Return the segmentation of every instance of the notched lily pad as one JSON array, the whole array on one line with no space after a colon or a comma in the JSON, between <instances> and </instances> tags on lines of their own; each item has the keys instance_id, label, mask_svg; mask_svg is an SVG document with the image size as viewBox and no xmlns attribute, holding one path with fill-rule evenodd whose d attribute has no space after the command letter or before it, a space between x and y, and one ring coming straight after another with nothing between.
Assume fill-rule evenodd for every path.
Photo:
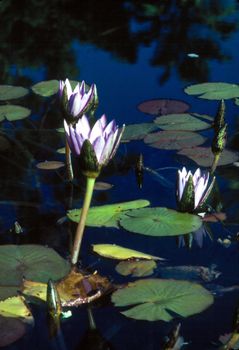
<instances>
[{"instance_id":1,"label":"notched lily pad","mask_svg":"<svg viewBox=\"0 0 239 350\"><path fill-rule=\"evenodd\" d=\"M43 81L36 84L31 87L31 88L34 93L43 97L49 97L55 95L57 92L58 94L59 86L59 81L57 80L46 80L48 81ZM71 85L73 89L74 89L78 82L73 80L70 80Z\"/></svg>"},{"instance_id":2,"label":"notched lily pad","mask_svg":"<svg viewBox=\"0 0 239 350\"><path fill-rule=\"evenodd\" d=\"M180 150L180 151L176 154L185 156L189 158L195 162L200 166L206 167L210 167L212 165L214 158L214 156L211 150L211 148L201 147L194 147L192 148L188 148ZM224 149L224 150L221 155L218 164L218 166L227 165L232 163L238 161L239 157L238 153Z\"/></svg>"},{"instance_id":3,"label":"notched lily pad","mask_svg":"<svg viewBox=\"0 0 239 350\"><path fill-rule=\"evenodd\" d=\"M25 88L18 86L4 85L0 85L0 101L16 99L26 96L29 92L29 90Z\"/></svg>"},{"instance_id":4,"label":"notched lily pad","mask_svg":"<svg viewBox=\"0 0 239 350\"><path fill-rule=\"evenodd\" d=\"M141 208L151 204L146 200L136 200L134 201L126 202L113 204L94 207L91 207L89 210L86 222L87 226L99 227L103 226L108 227L113 227L118 228L119 216L125 212L132 209ZM79 209L74 209L67 212L67 216L70 220L78 223L79 222L81 210Z\"/></svg>"},{"instance_id":5,"label":"notched lily pad","mask_svg":"<svg viewBox=\"0 0 239 350\"><path fill-rule=\"evenodd\" d=\"M177 113L182 113L186 112L189 108L190 106L186 103L182 101L178 100L168 99L154 99L146 101L145 101L141 103L137 106L138 110L144 113L156 116Z\"/></svg>"},{"instance_id":6,"label":"notched lily pad","mask_svg":"<svg viewBox=\"0 0 239 350\"><path fill-rule=\"evenodd\" d=\"M146 134L148 133L158 129L158 126L153 123L143 123L139 124L135 124L127 125L122 136L122 141L138 140L143 139Z\"/></svg>"},{"instance_id":7,"label":"notched lily pad","mask_svg":"<svg viewBox=\"0 0 239 350\"><path fill-rule=\"evenodd\" d=\"M202 115L195 113L187 113L182 114L178 114L164 115L156 118L154 121L161 129L166 130L177 130L192 131L196 131L208 129L212 127L213 118L207 115Z\"/></svg>"},{"instance_id":8,"label":"notched lily pad","mask_svg":"<svg viewBox=\"0 0 239 350\"><path fill-rule=\"evenodd\" d=\"M173 150L178 150L184 148L190 147L194 147L200 145L205 142L206 138L199 134L194 132L186 131L160 131L155 133L149 134L144 138L144 142L150 146L156 148L160 149Z\"/></svg>"},{"instance_id":9,"label":"notched lily pad","mask_svg":"<svg viewBox=\"0 0 239 350\"><path fill-rule=\"evenodd\" d=\"M153 260L151 260L129 259L131 260L125 261L121 261L121 262L117 264L116 268L115 268L118 273L124 276L128 276L130 275L133 277L144 277L152 275L157 266L156 262Z\"/></svg>"},{"instance_id":10,"label":"notched lily pad","mask_svg":"<svg viewBox=\"0 0 239 350\"><path fill-rule=\"evenodd\" d=\"M9 105L1 105L0 108L0 122L6 119L9 121L13 121L20 120L26 118L31 114L31 110L25 107L24 107L17 105L13 105L7 104Z\"/></svg>"},{"instance_id":11,"label":"notched lily pad","mask_svg":"<svg viewBox=\"0 0 239 350\"><path fill-rule=\"evenodd\" d=\"M122 307L132 306L131 308L121 313L128 317L139 320L143 320L154 321L158 320L169 321L176 315L183 317L187 317L201 312L210 306L213 302L213 297L211 293L200 285L198 284L186 281L155 279L148 279L146 280L140 280L133 283L129 283L124 289L120 289L113 293L112 300L115 306Z\"/></svg>"},{"instance_id":12,"label":"notched lily pad","mask_svg":"<svg viewBox=\"0 0 239 350\"><path fill-rule=\"evenodd\" d=\"M65 163L58 161L45 161L43 162L37 163L36 166L38 169L45 170L56 170L65 166Z\"/></svg>"},{"instance_id":13,"label":"notched lily pad","mask_svg":"<svg viewBox=\"0 0 239 350\"><path fill-rule=\"evenodd\" d=\"M93 252L94 252L104 257L114 259L122 260L136 258L140 259L153 260L165 260L162 258L158 257L147 254L134 250L113 244L96 244L92 246Z\"/></svg>"},{"instance_id":14,"label":"notched lily pad","mask_svg":"<svg viewBox=\"0 0 239 350\"><path fill-rule=\"evenodd\" d=\"M202 223L201 219L199 216L186 213L181 213L171 209L160 207L155 208L144 208L130 211L120 219L120 225L128 231L145 235L154 236L174 236L189 233L195 231L201 227Z\"/></svg>"},{"instance_id":15,"label":"notched lily pad","mask_svg":"<svg viewBox=\"0 0 239 350\"><path fill-rule=\"evenodd\" d=\"M237 97L239 97L239 85L221 82L206 82L208 83L204 83L192 85L184 89L185 93L189 94L190 95L199 95L198 97L200 98L212 100L216 100L229 99Z\"/></svg>"}]
</instances>

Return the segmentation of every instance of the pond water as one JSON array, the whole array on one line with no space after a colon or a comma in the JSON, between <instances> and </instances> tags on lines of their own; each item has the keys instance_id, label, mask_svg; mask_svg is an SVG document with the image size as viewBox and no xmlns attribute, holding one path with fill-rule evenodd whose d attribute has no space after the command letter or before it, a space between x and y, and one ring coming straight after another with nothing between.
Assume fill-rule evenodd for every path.
<instances>
[{"instance_id":1,"label":"pond water","mask_svg":"<svg viewBox=\"0 0 239 350\"><path fill-rule=\"evenodd\" d=\"M115 118L119 126L126 124L127 133L114 158L103 170L98 180L114 185L110 190L94 190L92 207L141 199L150 201L150 207L166 207L177 211L176 194L177 171L184 166L194 172L200 164L188 157L177 154L182 148L193 149L193 140L199 134L206 138L203 147L210 149L213 137L213 128L200 130L193 135L185 146L175 148L175 134L167 145L152 147L143 140L151 132L145 124L137 134L135 130L127 131L127 125L153 122L158 115L170 113L171 106L176 109L175 115L181 113L172 101L177 100L188 104L190 112L215 117L221 98L200 98L184 91L185 87L205 82L238 83L239 4L235 1L180 0L160 2L90 0L86 2L33 0L21 2L2 0L0 6L2 27L1 84L29 88L42 81L71 79L97 85L99 101L96 117L106 114L108 120ZM173 320L168 322L158 319L154 321L140 320L124 316L121 308L115 307L109 297L91 307L98 333L91 336L91 343L83 342L89 323L86 305L71 309L72 317L62 320L60 336L50 340L46 319L46 305L30 304L35 323L20 339L3 347L10 350L37 349L148 349L173 349L203 350L220 349L219 336L235 331L235 316L238 305L239 274L238 229L238 147L238 95L226 97L222 94L226 104L227 140L226 148L234 152L229 161L226 156L226 165L217 167L215 172L216 182L210 204L210 211L225 213L225 220L209 224L201 245L193 241L191 248L179 245L176 237L158 237L133 233L121 227L86 227L80 257L81 267L92 273L96 270L117 286L142 279L157 278L183 280L199 283L214 295L214 302L202 312L184 318L174 313ZM63 126L57 95L43 97L32 91L25 97L13 100L1 98L1 105L16 104L31 109L31 114L27 118L5 119L6 111L1 111L0 156L1 161L0 204L1 211L0 230L1 246L8 244L20 245L37 244L53 248L63 259L69 259L76 224L64 219L68 209L81 208L83 200L85 181L77 166L77 159L74 159L75 175L73 187L67 180L65 167L54 170L39 169L38 163L48 161L65 162L65 155L56 152L65 145L64 134L55 130ZM92 254L91 244L115 244L166 259L147 277L125 277L115 271L118 261ZM188 344L165 347L165 338L180 321L180 334ZM161 114L142 102L161 99L168 101ZM135 169L141 153L144 165L142 189L138 185ZM0 273L0 287L11 286ZM201 165L202 170L210 170L211 162ZM205 150L199 154L201 159L208 159ZM0 335L6 330L0 322ZM20 224L20 232L16 232L16 222ZM15 271L9 268L8 273L14 275ZM99 340L99 333L107 342ZM7 263L0 257L1 265Z\"/></svg>"}]
</instances>

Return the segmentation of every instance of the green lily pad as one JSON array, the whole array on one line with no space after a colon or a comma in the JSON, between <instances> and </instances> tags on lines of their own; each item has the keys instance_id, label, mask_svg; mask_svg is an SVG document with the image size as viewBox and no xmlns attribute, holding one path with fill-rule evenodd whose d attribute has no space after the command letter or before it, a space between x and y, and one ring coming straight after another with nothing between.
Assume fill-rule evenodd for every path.
<instances>
[{"instance_id":1,"label":"green lily pad","mask_svg":"<svg viewBox=\"0 0 239 350\"><path fill-rule=\"evenodd\" d=\"M65 166L65 163L58 161L43 161L45 162L40 162L36 164L36 166L38 169L45 170L56 170Z\"/></svg>"},{"instance_id":2,"label":"green lily pad","mask_svg":"<svg viewBox=\"0 0 239 350\"><path fill-rule=\"evenodd\" d=\"M114 259L122 260L136 258L140 259L155 260L165 260L162 258L158 257L147 254L134 250L126 248L113 244L96 244L92 246L93 251L98 254L104 257Z\"/></svg>"},{"instance_id":3,"label":"green lily pad","mask_svg":"<svg viewBox=\"0 0 239 350\"><path fill-rule=\"evenodd\" d=\"M213 164L214 156L211 150L211 148L201 147L194 147L192 148L188 148L180 150L182 151L177 152L178 155L182 155L187 157L191 159L195 162L200 166L205 167L209 167ZM238 153L224 149L224 150L221 155L218 164L218 166L227 165L235 162L238 161L239 157Z\"/></svg>"},{"instance_id":4,"label":"green lily pad","mask_svg":"<svg viewBox=\"0 0 239 350\"><path fill-rule=\"evenodd\" d=\"M108 227L113 227L118 228L119 216L125 212L132 209L141 208L151 204L146 200L136 200L134 201L126 202L113 204L94 207L91 207L89 210L86 222L86 226L101 227L103 226ZM67 211L67 216L70 220L78 223L80 218L81 209L75 209Z\"/></svg>"},{"instance_id":5,"label":"green lily pad","mask_svg":"<svg viewBox=\"0 0 239 350\"><path fill-rule=\"evenodd\" d=\"M0 108L0 122L6 119L9 121L13 121L20 120L26 118L30 115L31 111L30 109L17 105L1 105Z\"/></svg>"},{"instance_id":6,"label":"green lily pad","mask_svg":"<svg viewBox=\"0 0 239 350\"><path fill-rule=\"evenodd\" d=\"M128 231L145 235L154 236L175 236L192 232L197 230L203 224L199 216L186 213L181 213L171 209L160 207L155 208L144 208L130 211L120 218L120 225Z\"/></svg>"},{"instance_id":7,"label":"green lily pad","mask_svg":"<svg viewBox=\"0 0 239 350\"><path fill-rule=\"evenodd\" d=\"M182 114L176 114L164 115L156 118L154 121L161 129L166 130L174 130L195 131L204 130L209 128L212 127L212 123L213 119L209 116L205 115L201 115L196 113L186 113Z\"/></svg>"},{"instance_id":8,"label":"green lily pad","mask_svg":"<svg viewBox=\"0 0 239 350\"><path fill-rule=\"evenodd\" d=\"M148 133L158 129L158 126L153 123L142 123L140 124L135 124L127 125L122 136L122 141L139 140L144 138Z\"/></svg>"},{"instance_id":9,"label":"green lily pad","mask_svg":"<svg viewBox=\"0 0 239 350\"><path fill-rule=\"evenodd\" d=\"M185 93L189 94L190 95L199 95L198 97L200 98L212 100L230 99L232 98L239 97L239 85L221 82L207 82L209 83L204 83L192 85L184 89Z\"/></svg>"},{"instance_id":10,"label":"green lily pad","mask_svg":"<svg viewBox=\"0 0 239 350\"><path fill-rule=\"evenodd\" d=\"M49 97L55 95L57 92L58 94L59 86L59 81L57 80L50 80L46 81L43 81L36 84L31 87L31 88L34 93L43 97ZM70 80L71 85L73 89L74 89L78 82L79 81Z\"/></svg>"},{"instance_id":11,"label":"green lily pad","mask_svg":"<svg viewBox=\"0 0 239 350\"><path fill-rule=\"evenodd\" d=\"M144 142L150 146L155 148L162 149L173 150L177 150L188 147L194 147L203 144L206 140L206 138L199 134L194 132L186 131L160 131L155 133L149 134L144 138Z\"/></svg>"},{"instance_id":12,"label":"green lily pad","mask_svg":"<svg viewBox=\"0 0 239 350\"><path fill-rule=\"evenodd\" d=\"M7 296L11 295L16 295L16 289L21 285L23 277L40 282L46 282L50 279L57 280L65 276L70 271L70 266L68 262L62 258L52 249L39 245L2 245L0 248L0 263L1 267L0 272L0 299L4 299ZM9 291L7 291L7 287L9 287Z\"/></svg>"},{"instance_id":13,"label":"green lily pad","mask_svg":"<svg viewBox=\"0 0 239 350\"><path fill-rule=\"evenodd\" d=\"M234 101L237 106L239 106L239 98L236 98L235 101Z\"/></svg>"},{"instance_id":14,"label":"green lily pad","mask_svg":"<svg viewBox=\"0 0 239 350\"><path fill-rule=\"evenodd\" d=\"M144 277L152 275L157 266L156 262L153 260L144 260L132 259L128 261L122 261L118 264L117 265L115 269L118 273L124 276L128 276L130 275L133 277Z\"/></svg>"},{"instance_id":15,"label":"green lily pad","mask_svg":"<svg viewBox=\"0 0 239 350\"><path fill-rule=\"evenodd\" d=\"M17 99L23 97L29 93L29 90L25 88L18 86L4 85L0 85L0 99L1 101L8 100Z\"/></svg>"},{"instance_id":16,"label":"green lily pad","mask_svg":"<svg viewBox=\"0 0 239 350\"><path fill-rule=\"evenodd\" d=\"M201 312L210 306L213 302L213 297L211 293L200 285L198 284L186 281L155 279L148 279L146 280L140 280L133 283L129 283L126 288L118 290L112 294L112 301L117 307L133 306L133 307L121 313L128 317L139 320L156 321L158 320L169 321L173 319L174 315L178 315L182 317L187 317Z\"/></svg>"}]
</instances>

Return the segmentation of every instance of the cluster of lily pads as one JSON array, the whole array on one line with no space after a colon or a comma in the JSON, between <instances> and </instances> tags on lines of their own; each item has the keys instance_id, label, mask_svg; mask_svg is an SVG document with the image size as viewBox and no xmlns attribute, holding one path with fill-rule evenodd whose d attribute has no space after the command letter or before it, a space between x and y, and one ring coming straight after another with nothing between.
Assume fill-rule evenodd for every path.
<instances>
[{"instance_id":1,"label":"cluster of lily pads","mask_svg":"<svg viewBox=\"0 0 239 350\"><path fill-rule=\"evenodd\" d=\"M114 120L107 124L105 114L96 120L98 97L95 84L89 87L83 82L74 82L67 80L59 82L55 80L38 83L31 88L34 93L43 97L54 97L61 113L65 137L65 161L67 169L67 180L74 186L74 171L72 156L76 158L75 164L86 178L86 189L82 208L70 209L67 213L68 219L77 223L77 227L70 260L63 259L52 249L38 245L1 245L0 259L2 263L0 282L1 299L0 304L0 326L8 335L14 326L17 330L13 336L0 339L0 346L7 345L21 337L34 322L31 312L26 302L47 302L49 314L59 330L61 317L64 313L64 309L91 303L107 293L112 293L111 299L115 306L123 308L122 314L133 319L152 321L171 321L175 316L186 317L203 311L213 303L213 296L211 292L198 283L175 279L145 278L127 284L119 289L106 278L97 273L89 274L78 269L78 264L81 245L86 226L121 228L137 234L159 237L166 236L189 237L202 232L206 201L212 193L215 178L210 179L209 172L198 169L193 173L185 168L178 171L177 198L178 210L161 207L150 207L150 202L146 199L100 206L90 207L92 195L102 168L107 165L115 154L121 142L143 139L145 143L157 148L179 150L178 154L187 156L201 166L211 167L211 176L218 165L229 164L238 160L238 155L225 149L226 130L224 100L234 98L237 105L239 98L239 86L235 84L217 83L209 83L194 85L185 89L186 93L208 99L215 99L221 101L215 118L195 113L185 113L189 107L184 102L169 100L157 100L147 101L137 107L146 114L149 109L156 118L153 123L147 123L118 127ZM151 275L162 258L105 242L105 244L94 244L91 250L103 257L120 261L115 270L124 276L145 277ZM30 110L22 106L8 103L0 105L0 120L20 120L30 115ZM0 101L6 101L18 99L28 94L28 90L20 87L0 86ZM204 137L195 132L211 128L215 131L211 147L198 147L205 141ZM49 161L37 166L41 169L58 168Z\"/></svg>"}]
</instances>

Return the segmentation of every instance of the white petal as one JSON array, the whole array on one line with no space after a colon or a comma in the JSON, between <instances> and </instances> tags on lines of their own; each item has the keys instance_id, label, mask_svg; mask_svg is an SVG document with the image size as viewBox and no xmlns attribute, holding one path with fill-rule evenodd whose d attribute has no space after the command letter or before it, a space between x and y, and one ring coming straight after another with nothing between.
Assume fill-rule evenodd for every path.
<instances>
[{"instance_id":1,"label":"white petal","mask_svg":"<svg viewBox=\"0 0 239 350\"><path fill-rule=\"evenodd\" d=\"M99 163L100 164L102 164L101 160L102 156L102 153L105 145L105 141L103 137L101 136L100 136L94 141L93 145L96 156Z\"/></svg>"},{"instance_id":2,"label":"white petal","mask_svg":"<svg viewBox=\"0 0 239 350\"><path fill-rule=\"evenodd\" d=\"M91 128L90 127L89 121L86 115L83 115L78 121L76 125L77 132L80 132L83 136L85 139L89 139L90 137Z\"/></svg>"},{"instance_id":3,"label":"white petal","mask_svg":"<svg viewBox=\"0 0 239 350\"><path fill-rule=\"evenodd\" d=\"M93 144L96 139L100 136L103 136L103 131L100 119L98 119L94 125L90 133L90 142Z\"/></svg>"},{"instance_id":4,"label":"white petal","mask_svg":"<svg viewBox=\"0 0 239 350\"><path fill-rule=\"evenodd\" d=\"M72 89L69 79L66 79L65 81L65 85L67 90L68 101L69 100L71 95L72 95Z\"/></svg>"}]
</instances>

